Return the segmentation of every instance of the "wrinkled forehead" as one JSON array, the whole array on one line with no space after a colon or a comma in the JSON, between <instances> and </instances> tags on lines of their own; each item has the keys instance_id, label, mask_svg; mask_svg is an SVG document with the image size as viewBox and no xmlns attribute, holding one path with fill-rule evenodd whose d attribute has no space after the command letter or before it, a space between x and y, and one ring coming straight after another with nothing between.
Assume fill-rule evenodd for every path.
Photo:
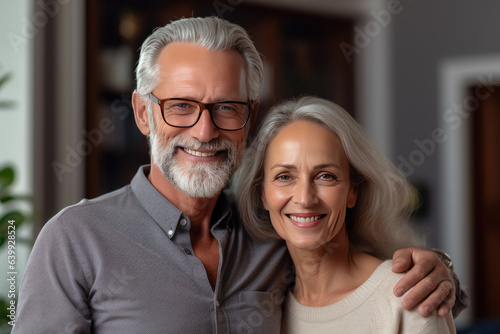
<instances>
[{"instance_id":1,"label":"wrinkled forehead","mask_svg":"<svg viewBox=\"0 0 500 334\"><path fill-rule=\"evenodd\" d=\"M296 121L286 126L278 132L268 145L266 156L266 163L287 163L294 164L306 161L313 164L336 163L343 167L348 169L349 165L343 147L339 138L335 134L325 127L314 122L306 121Z\"/></svg>"},{"instance_id":2,"label":"wrinkled forehead","mask_svg":"<svg viewBox=\"0 0 500 334\"><path fill-rule=\"evenodd\" d=\"M237 51L233 50L215 51L209 50L202 46L197 44L175 42L166 46L159 55L157 63L160 69L158 86L167 85L166 89L187 90L190 96L183 96L199 100L204 97L209 98L214 98L220 100L230 98L244 101L248 100L247 73L244 59ZM206 100L202 102L214 102L215 100L210 101Z\"/></svg>"}]
</instances>

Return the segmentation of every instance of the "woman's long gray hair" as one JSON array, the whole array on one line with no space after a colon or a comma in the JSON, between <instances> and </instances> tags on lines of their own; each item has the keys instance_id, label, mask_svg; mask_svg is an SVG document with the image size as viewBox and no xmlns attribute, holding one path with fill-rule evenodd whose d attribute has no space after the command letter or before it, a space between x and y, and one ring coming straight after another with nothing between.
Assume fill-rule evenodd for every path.
<instances>
[{"instance_id":1,"label":"woman's long gray hair","mask_svg":"<svg viewBox=\"0 0 500 334\"><path fill-rule=\"evenodd\" d=\"M303 97L296 100L287 101L272 108L263 123L251 146L247 150L242 165L235 178L233 186L237 197L240 213L246 228L253 237L262 240L279 238L270 221L268 212L264 209L261 198L264 176L264 164L268 145L283 128L292 123L300 120L318 123L331 131L340 139L350 166L350 181L358 188L358 197L355 207L346 212L346 225L350 242L359 250L384 259L390 258L395 250L404 247L423 245L423 241L409 224L411 205L416 200L413 188L396 167L374 146L361 127L343 108L329 101L314 97Z\"/></svg>"}]
</instances>

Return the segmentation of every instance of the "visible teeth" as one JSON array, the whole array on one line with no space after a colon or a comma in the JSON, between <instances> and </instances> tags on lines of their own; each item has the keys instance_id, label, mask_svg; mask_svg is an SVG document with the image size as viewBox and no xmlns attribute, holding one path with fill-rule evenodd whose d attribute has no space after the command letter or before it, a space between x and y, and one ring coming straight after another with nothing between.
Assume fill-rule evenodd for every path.
<instances>
[{"instance_id":1,"label":"visible teeth","mask_svg":"<svg viewBox=\"0 0 500 334\"><path fill-rule=\"evenodd\" d=\"M188 153L195 156L206 157L210 157L215 155L217 153L215 152L203 152L192 150L185 148L184 150Z\"/></svg>"},{"instance_id":2,"label":"visible teeth","mask_svg":"<svg viewBox=\"0 0 500 334\"><path fill-rule=\"evenodd\" d=\"M320 216L316 216L304 218L305 217L299 217L291 215L289 217L293 220L300 223L309 223L320 219L322 217Z\"/></svg>"}]
</instances>

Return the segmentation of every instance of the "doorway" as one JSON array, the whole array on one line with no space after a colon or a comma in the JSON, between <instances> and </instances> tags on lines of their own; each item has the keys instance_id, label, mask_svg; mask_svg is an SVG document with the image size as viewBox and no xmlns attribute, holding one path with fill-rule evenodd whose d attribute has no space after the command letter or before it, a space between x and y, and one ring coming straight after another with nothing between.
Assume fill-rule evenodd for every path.
<instances>
[{"instance_id":1,"label":"doorway","mask_svg":"<svg viewBox=\"0 0 500 334\"><path fill-rule=\"evenodd\" d=\"M498 291L494 290L499 276L491 271L483 271L495 269L481 268L486 264L491 267L496 266L495 253L485 242L488 238L499 241L492 230L498 223L478 222L484 218L476 217L476 213L491 216L483 210L485 202L477 196L488 196L488 201L495 201L484 191L490 191L490 187L498 186L498 176L485 176L485 180L478 179L477 173L482 173L481 168L491 168L491 163L495 164L498 172L498 139L499 127L498 116L499 110L497 101L500 90L500 54L458 57L445 59L439 65L439 93L440 99L438 109L441 128L446 132L447 138L441 145L440 156L440 192L438 200L443 228L440 237L440 246L451 255L454 261L455 272L460 279L462 288L467 292L470 298L470 306L455 319L457 329L479 319L498 318L499 313L491 308L486 312L481 304L498 297ZM481 162L477 155L487 156L487 162ZM480 182L487 183L488 188L482 187ZM485 127L497 125L493 130ZM485 107L490 112L481 112ZM496 153L496 160L491 160ZM497 316L490 316L493 312Z\"/></svg>"},{"instance_id":2,"label":"doorway","mask_svg":"<svg viewBox=\"0 0 500 334\"><path fill-rule=\"evenodd\" d=\"M473 173L472 178L473 202L474 260L474 278L475 282L474 293L476 300L474 314L476 319L489 319L500 318L500 306L498 302L500 295L500 268L498 264L498 255L500 253L500 125L500 86L483 87L483 93L489 97L479 101L478 107L472 114L472 140ZM482 88L476 85L471 91L477 91Z\"/></svg>"}]
</instances>

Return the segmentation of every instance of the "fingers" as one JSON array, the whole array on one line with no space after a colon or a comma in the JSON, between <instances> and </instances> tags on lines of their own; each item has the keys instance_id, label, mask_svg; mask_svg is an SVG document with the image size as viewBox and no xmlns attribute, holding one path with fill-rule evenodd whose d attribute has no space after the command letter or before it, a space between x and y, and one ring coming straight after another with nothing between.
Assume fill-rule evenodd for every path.
<instances>
[{"instance_id":1,"label":"fingers","mask_svg":"<svg viewBox=\"0 0 500 334\"><path fill-rule=\"evenodd\" d=\"M444 316L449 313L453 306L455 301L455 291L454 284L450 281L442 281L439 285L425 300L418 308L418 312L423 316L427 316L436 309L438 309L438 313L440 316Z\"/></svg>"},{"instance_id":2,"label":"fingers","mask_svg":"<svg viewBox=\"0 0 500 334\"><path fill-rule=\"evenodd\" d=\"M440 262L436 255L432 255L434 256L426 260L419 259L411 270L407 272L403 278L399 280L394 289L395 295L399 297L415 285L415 289L412 291L411 295L418 297L410 308L411 308L428 295L435 289L440 282L450 277L446 267L441 263L440 267ZM405 299L409 300L407 295Z\"/></svg>"},{"instance_id":3,"label":"fingers","mask_svg":"<svg viewBox=\"0 0 500 334\"><path fill-rule=\"evenodd\" d=\"M422 316L427 316L433 311L437 309L440 316L444 316L449 313L455 303L455 285L450 271L434 252L416 248L405 248L394 253L393 260L393 272L401 272L407 270L414 263L413 267L401 278L394 288L394 292L397 297L401 296L409 290L412 289L403 300L403 307L410 310L419 304L418 311Z\"/></svg>"},{"instance_id":4,"label":"fingers","mask_svg":"<svg viewBox=\"0 0 500 334\"><path fill-rule=\"evenodd\" d=\"M425 277L419 281L409 293L404 298L402 303L404 308L411 309L416 305L422 301L433 292L437 285L432 278ZM446 296L442 296L444 297L439 301L438 306L441 301L443 301ZM435 299L432 300L435 301Z\"/></svg>"},{"instance_id":5,"label":"fingers","mask_svg":"<svg viewBox=\"0 0 500 334\"><path fill-rule=\"evenodd\" d=\"M412 255L415 250L414 248L404 248L406 249L401 249L396 251L393 255L393 264L392 268L393 272L398 273L404 272L410 269L410 268L412 264Z\"/></svg>"},{"instance_id":6,"label":"fingers","mask_svg":"<svg viewBox=\"0 0 500 334\"><path fill-rule=\"evenodd\" d=\"M452 284L453 288L450 291L449 295L445 300L439 307L438 312L439 316L445 316L450 312L452 311L456 301L456 291L455 286L456 285Z\"/></svg>"},{"instance_id":7,"label":"fingers","mask_svg":"<svg viewBox=\"0 0 500 334\"><path fill-rule=\"evenodd\" d=\"M420 303L417 311L423 316L429 315L433 310L438 309L439 316L445 316L452 308L455 302L455 286L453 282L449 277L449 272L444 271L437 267L431 272L416 284L414 288L404 297L402 304L405 309L411 309L416 305Z\"/></svg>"}]
</instances>

